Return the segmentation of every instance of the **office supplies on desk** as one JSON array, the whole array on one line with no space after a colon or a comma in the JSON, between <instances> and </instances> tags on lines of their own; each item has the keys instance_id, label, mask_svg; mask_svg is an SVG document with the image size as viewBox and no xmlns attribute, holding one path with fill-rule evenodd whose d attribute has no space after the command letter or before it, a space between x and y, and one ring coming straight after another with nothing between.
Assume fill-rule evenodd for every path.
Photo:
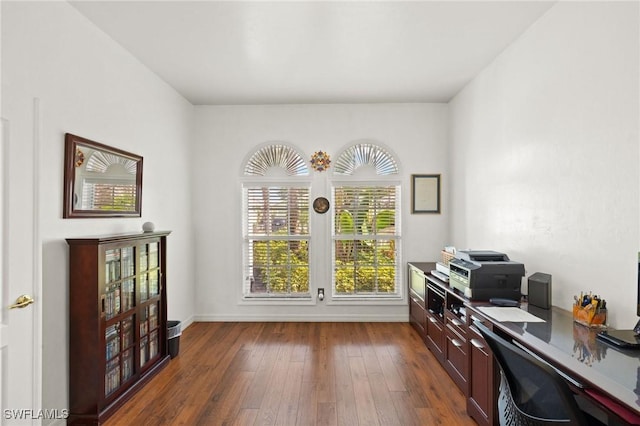
<instances>
[{"instance_id":1,"label":"office supplies on desk","mask_svg":"<svg viewBox=\"0 0 640 426\"><path fill-rule=\"evenodd\" d=\"M609 330L598 333L597 338L602 341L614 346L625 349L640 349L640 319L632 330ZM638 252L638 268L637 279L638 283L637 292L637 316L640 317L640 252Z\"/></svg>"},{"instance_id":2,"label":"office supplies on desk","mask_svg":"<svg viewBox=\"0 0 640 426\"><path fill-rule=\"evenodd\" d=\"M632 330L603 330L597 334L596 338L613 346L625 349L640 349L640 340L637 334Z\"/></svg>"},{"instance_id":3,"label":"office supplies on desk","mask_svg":"<svg viewBox=\"0 0 640 426\"><path fill-rule=\"evenodd\" d=\"M492 304L497 306L510 307L515 307L519 306L519 302L515 300L502 298L490 298L489 301Z\"/></svg>"},{"instance_id":4,"label":"office supplies on desk","mask_svg":"<svg viewBox=\"0 0 640 426\"><path fill-rule=\"evenodd\" d=\"M483 306L476 308L480 311L499 322L544 322L544 320L533 315L522 309L515 307L484 306Z\"/></svg>"},{"instance_id":5,"label":"office supplies on desk","mask_svg":"<svg viewBox=\"0 0 640 426\"><path fill-rule=\"evenodd\" d=\"M441 262L437 262L436 265L436 270L441 273L447 276L448 277L450 273L449 268L449 266Z\"/></svg>"},{"instance_id":6,"label":"office supplies on desk","mask_svg":"<svg viewBox=\"0 0 640 426\"><path fill-rule=\"evenodd\" d=\"M573 320L578 323L591 327L606 327L607 314L606 301L597 295L593 295L591 292L587 293L582 292L579 297L574 295L573 316Z\"/></svg>"},{"instance_id":7,"label":"office supplies on desk","mask_svg":"<svg viewBox=\"0 0 640 426\"><path fill-rule=\"evenodd\" d=\"M519 300L521 296L521 281L525 271L522 263L511 261L506 254L493 251L476 251L458 250L454 258L449 262L450 278L450 285L464 294L464 296L472 300L488 300L493 297Z\"/></svg>"},{"instance_id":8,"label":"office supplies on desk","mask_svg":"<svg viewBox=\"0 0 640 426\"><path fill-rule=\"evenodd\" d=\"M429 272L434 276L437 278L446 283L448 283L450 279L449 276L437 270L433 270Z\"/></svg>"}]
</instances>

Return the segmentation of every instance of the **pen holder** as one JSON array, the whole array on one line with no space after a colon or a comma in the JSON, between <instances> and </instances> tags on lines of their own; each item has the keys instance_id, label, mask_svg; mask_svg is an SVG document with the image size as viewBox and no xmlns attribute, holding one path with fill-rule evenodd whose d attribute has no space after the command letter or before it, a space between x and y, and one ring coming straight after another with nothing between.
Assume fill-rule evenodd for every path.
<instances>
[{"instance_id":1,"label":"pen holder","mask_svg":"<svg viewBox=\"0 0 640 426\"><path fill-rule=\"evenodd\" d=\"M578 323L585 325L589 327L598 327L602 328L606 327L607 315L607 308L597 308L592 306L594 305L589 305L585 307L582 307L578 305L573 305L573 320Z\"/></svg>"}]
</instances>

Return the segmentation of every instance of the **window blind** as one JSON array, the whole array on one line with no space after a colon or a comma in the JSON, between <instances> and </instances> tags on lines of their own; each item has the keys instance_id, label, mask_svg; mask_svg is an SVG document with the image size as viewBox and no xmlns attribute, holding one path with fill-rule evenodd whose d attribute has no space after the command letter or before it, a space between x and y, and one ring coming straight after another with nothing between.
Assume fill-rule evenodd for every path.
<instances>
[{"instance_id":1,"label":"window blind","mask_svg":"<svg viewBox=\"0 0 640 426\"><path fill-rule=\"evenodd\" d=\"M85 180L83 183L82 209L98 209L114 211L130 211L135 210L136 189L136 183L105 183L98 181Z\"/></svg>"},{"instance_id":2,"label":"window blind","mask_svg":"<svg viewBox=\"0 0 640 426\"><path fill-rule=\"evenodd\" d=\"M395 185L352 185L334 186L333 193L335 215L333 225L333 289L335 295L364 295L371 296L386 295L395 295L399 293L397 282L398 252L400 238L399 229L399 186Z\"/></svg>"},{"instance_id":3,"label":"window blind","mask_svg":"<svg viewBox=\"0 0 640 426\"><path fill-rule=\"evenodd\" d=\"M273 295L284 297L308 296L309 292L309 188L292 186L246 186L243 191L245 219L244 258L245 274L244 292L245 296L266 296Z\"/></svg>"}]
</instances>

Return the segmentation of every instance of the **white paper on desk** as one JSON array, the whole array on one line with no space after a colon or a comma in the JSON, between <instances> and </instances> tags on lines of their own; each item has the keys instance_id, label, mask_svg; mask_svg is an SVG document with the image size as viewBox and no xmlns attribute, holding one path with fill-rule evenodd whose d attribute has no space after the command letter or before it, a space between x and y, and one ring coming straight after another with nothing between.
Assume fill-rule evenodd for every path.
<instances>
[{"instance_id":1,"label":"white paper on desk","mask_svg":"<svg viewBox=\"0 0 640 426\"><path fill-rule=\"evenodd\" d=\"M546 321L533 315L528 312L516 307L506 307L490 306L488 307L478 307L479 310L494 319L500 322L544 322Z\"/></svg>"}]
</instances>

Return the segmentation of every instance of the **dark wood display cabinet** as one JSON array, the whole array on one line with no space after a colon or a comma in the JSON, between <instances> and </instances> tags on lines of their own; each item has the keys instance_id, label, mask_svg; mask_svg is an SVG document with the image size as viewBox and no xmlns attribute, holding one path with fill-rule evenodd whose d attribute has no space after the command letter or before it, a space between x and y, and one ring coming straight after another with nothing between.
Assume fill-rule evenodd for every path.
<instances>
[{"instance_id":1,"label":"dark wood display cabinet","mask_svg":"<svg viewBox=\"0 0 640 426\"><path fill-rule=\"evenodd\" d=\"M166 248L169 231L66 239L69 246L69 425L100 425L169 361L167 336L166 281Z\"/></svg>"}]
</instances>

